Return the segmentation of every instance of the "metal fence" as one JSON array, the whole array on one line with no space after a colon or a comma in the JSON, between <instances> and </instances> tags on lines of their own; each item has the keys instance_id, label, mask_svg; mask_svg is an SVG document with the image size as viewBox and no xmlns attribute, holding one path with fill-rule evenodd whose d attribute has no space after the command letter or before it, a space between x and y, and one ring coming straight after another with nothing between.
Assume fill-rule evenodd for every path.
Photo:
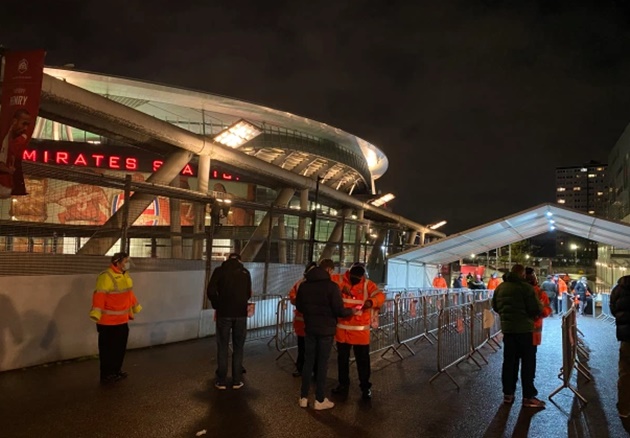
<instances>
[{"instance_id":1,"label":"metal fence","mask_svg":"<svg viewBox=\"0 0 630 438\"><path fill-rule=\"evenodd\" d=\"M598 295L601 297L601 314L596 318L601 319L609 322L613 324L615 323L615 319L611 312L610 307L610 292L602 292Z\"/></svg>"},{"instance_id":2,"label":"metal fence","mask_svg":"<svg viewBox=\"0 0 630 438\"><path fill-rule=\"evenodd\" d=\"M577 309L574 304L564 314L562 318L562 367L558 376L563 383L549 395L549 400L563 389L567 388L575 394L584 404L588 401L578 392L576 387L572 383L573 371L575 370L590 382L591 375L587 368L580 362L580 355L586 361L589 355L588 350L582 338L582 335L577 326Z\"/></svg>"}]
</instances>

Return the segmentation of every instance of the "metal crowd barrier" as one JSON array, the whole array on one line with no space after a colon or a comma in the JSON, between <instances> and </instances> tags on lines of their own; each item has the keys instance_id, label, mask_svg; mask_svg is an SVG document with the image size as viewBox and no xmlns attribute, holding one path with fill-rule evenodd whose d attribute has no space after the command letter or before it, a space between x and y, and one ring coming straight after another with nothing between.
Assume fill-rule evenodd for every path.
<instances>
[{"instance_id":1,"label":"metal crowd barrier","mask_svg":"<svg viewBox=\"0 0 630 438\"><path fill-rule=\"evenodd\" d=\"M601 314L596 318L605 320L610 322L614 324L615 323L615 319L611 312L610 307L610 292L602 292L599 294L601 297Z\"/></svg>"},{"instance_id":2,"label":"metal crowd barrier","mask_svg":"<svg viewBox=\"0 0 630 438\"><path fill-rule=\"evenodd\" d=\"M396 343L397 312L396 299L387 299L380 309L378 316L378 327L371 327L370 340L370 354L381 352L381 358L391 350L402 359L402 356L395 347Z\"/></svg>"},{"instance_id":3,"label":"metal crowd barrier","mask_svg":"<svg viewBox=\"0 0 630 438\"><path fill-rule=\"evenodd\" d=\"M488 336L488 341L487 345L491 348L496 352L501 346L497 339L500 334L502 334L501 325L500 315L491 308L490 310L493 320L493 324L489 327Z\"/></svg>"},{"instance_id":4,"label":"metal crowd barrier","mask_svg":"<svg viewBox=\"0 0 630 438\"><path fill-rule=\"evenodd\" d=\"M276 329L274 338L277 351L281 353L276 357L276 361L286 354L295 362L295 359L291 353L291 350L297 348L297 336L293 328L293 323L295 307L291 303L289 297L284 297L277 303L276 318Z\"/></svg>"},{"instance_id":5,"label":"metal crowd barrier","mask_svg":"<svg viewBox=\"0 0 630 438\"><path fill-rule=\"evenodd\" d=\"M579 332L577 326L577 311L576 306L572 305L562 316L562 357L563 363L558 376L562 381L562 384L549 395L549 400L563 389L567 388L573 392L584 404L588 402L577 390L571 382L574 368L588 380L591 380L590 372L578 361L578 352L580 345L583 341L579 339Z\"/></svg>"},{"instance_id":6,"label":"metal crowd barrier","mask_svg":"<svg viewBox=\"0 0 630 438\"><path fill-rule=\"evenodd\" d=\"M247 340L259 340L269 338L268 345L272 343L277 335L277 318L276 313L278 304L282 299L282 295L269 294L255 295L249 301L255 303L255 310L253 316L247 319Z\"/></svg>"},{"instance_id":7,"label":"metal crowd barrier","mask_svg":"<svg viewBox=\"0 0 630 438\"><path fill-rule=\"evenodd\" d=\"M474 301L471 305L470 323L471 329L471 350L468 356L468 358L472 360L481 368L480 364L475 359L475 353L488 365L488 362L480 350L489 340L490 325L484 324L484 317L486 313L491 311L491 300L487 298L484 300L478 301Z\"/></svg>"},{"instance_id":8,"label":"metal crowd barrier","mask_svg":"<svg viewBox=\"0 0 630 438\"><path fill-rule=\"evenodd\" d=\"M448 307L440 310L439 319L437 358L437 373L430 380L431 383L438 377L443 374L447 375L456 386L460 388L458 384L447 370L453 366L458 364L468 358L471 350L471 342L472 330L471 325L464 322L471 319L472 306L468 304L461 305Z\"/></svg>"}]
</instances>

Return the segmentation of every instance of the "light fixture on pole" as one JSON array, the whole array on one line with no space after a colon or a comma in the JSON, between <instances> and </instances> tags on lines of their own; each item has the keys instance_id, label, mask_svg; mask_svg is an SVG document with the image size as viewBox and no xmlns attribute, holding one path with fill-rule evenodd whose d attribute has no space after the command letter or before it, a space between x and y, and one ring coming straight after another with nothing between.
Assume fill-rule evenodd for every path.
<instances>
[{"instance_id":1,"label":"light fixture on pole","mask_svg":"<svg viewBox=\"0 0 630 438\"><path fill-rule=\"evenodd\" d=\"M262 133L262 130L244 119L242 119L220 132L214 137L214 141L216 142L235 149L240 147L253 139Z\"/></svg>"},{"instance_id":2,"label":"light fixture on pole","mask_svg":"<svg viewBox=\"0 0 630 438\"><path fill-rule=\"evenodd\" d=\"M379 207L392 200L395 198L395 194L389 193L368 202L374 206Z\"/></svg>"},{"instance_id":3,"label":"light fixture on pole","mask_svg":"<svg viewBox=\"0 0 630 438\"><path fill-rule=\"evenodd\" d=\"M574 251L574 257L576 268L577 266L577 250L579 249L578 245L574 244L571 244L570 247L570 249Z\"/></svg>"}]
</instances>

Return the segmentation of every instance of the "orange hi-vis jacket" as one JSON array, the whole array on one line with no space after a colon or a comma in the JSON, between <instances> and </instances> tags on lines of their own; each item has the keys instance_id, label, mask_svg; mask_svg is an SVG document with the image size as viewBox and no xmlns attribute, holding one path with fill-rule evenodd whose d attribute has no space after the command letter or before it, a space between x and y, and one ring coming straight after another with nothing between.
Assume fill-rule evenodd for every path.
<instances>
[{"instance_id":1,"label":"orange hi-vis jacket","mask_svg":"<svg viewBox=\"0 0 630 438\"><path fill-rule=\"evenodd\" d=\"M543 319L551 315L552 314L552 310L549 299L546 293L541 290L539 286L533 286L537 297L542 304L543 308L541 315L534 319L533 344L537 346L542 344L542 339Z\"/></svg>"},{"instance_id":2,"label":"orange hi-vis jacket","mask_svg":"<svg viewBox=\"0 0 630 438\"><path fill-rule=\"evenodd\" d=\"M560 298L562 294L566 293L568 292L568 288L566 283L563 279L559 278L557 283L558 289L558 297Z\"/></svg>"},{"instance_id":3,"label":"orange hi-vis jacket","mask_svg":"<svg viewBox=\"0 0 630 438\"><path fill-rule=\"evenodd\" d=\"M361 308L368 299L372 300L372 308L357 312L356 314L345 318L338 318L338 321L335 339L338 343L345 343L353 345L369 345L370 341L370 333L372 314L378 315L378 310L385 301L385 296L375 283L363 277L360 283L353 286L350 281L349 270L343 277L343 284L341 290L344 307L349 308Z\"/></svg>"},{"instance_id":4,"label":"orange hi-vis jacket","mask_svg":"<svg viewBox=\"0 0 630 438\"><path fill-rule=\"evenodd\" d=\"M501 279L497 278L493 278L491 277L488 282L487 287L488 290L495 290L501 282Z\"/></svg>"},{"instance_id":5,"label":"orange hi-vis jacket","mask_svg":"<svg viewBox=\"0 0 630 438\"><path fill-rule=\"evenodd\" d=\"M434 288L442 288L447 289L448 287L446 281L443 277L435 277L432 283Z\"/></svg>"},{"instance_id":6,"label":"orange hi-vis jacket","mask_svg":"<svg viewBox=\"0 0 630 438\"><path fill-rule=\"evenodd\" d=\"M305 336L305 324L303 314L296 309L294 309L293 328L296 335L303 337ZM291 303L295 306L297 293L299 287L306 279L301 279L294 284L289 293L289 298Z\"/></svg>"},{"instance_id":7,"label":"orange hi-vis jacket","mask_svg":"<svg viewBox=\"0 0 630 438\"><path fill-rule=\"evenodd\" d=\"M139 304L133 292L133 284L131 278L127 272L119 271L115 266L111 265L108 269L104 271L98 276L94 293L92 299L92 308L89 314L90 318L98 324L105 325L122 325L134 318L134 314L139 312L143 309Z\"/></svg>"}]
</instances>

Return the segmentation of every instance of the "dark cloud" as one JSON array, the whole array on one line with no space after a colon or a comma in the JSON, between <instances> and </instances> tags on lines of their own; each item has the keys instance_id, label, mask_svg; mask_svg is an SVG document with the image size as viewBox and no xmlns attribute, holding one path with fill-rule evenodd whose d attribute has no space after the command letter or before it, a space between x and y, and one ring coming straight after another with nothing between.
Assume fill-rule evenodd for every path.
<instances>
[{"instance_id":1,"label":"dark cloud","mask_svg":"<svg viewBox=\"0 0 630 438\"><path fill-rule=\"evenodd\" d=\"M576 165L593 159L603 161L630 119L629 6L623 1L541 0L537 2L460 0L444 0L439 2L375 1L304 2L300 1L259 2L242 0L227 2L149 2L114 0L109 2L73 1L22 5L11 1L0 20L0 43L12 47L45 47L50 65L74 64L80 69L139 78L229 95L320 120L362 137L383 149L390 159L390 171L376 184L380 190L398 194L392 205L397 212L421 222L448 220L450 233L554 199L554 167Z\"/></svg>"}]
</instances>

